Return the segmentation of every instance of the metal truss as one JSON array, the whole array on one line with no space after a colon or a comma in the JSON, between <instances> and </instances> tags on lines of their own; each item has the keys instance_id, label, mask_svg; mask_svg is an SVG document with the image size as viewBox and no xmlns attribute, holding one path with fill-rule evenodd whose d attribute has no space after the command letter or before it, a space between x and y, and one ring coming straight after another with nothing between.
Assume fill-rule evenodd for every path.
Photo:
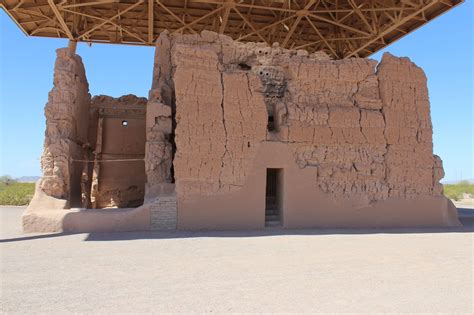
<instances>
[{"instance_id":1,"label":"metal truss","mask_svg":"<svg viewBox=\"0 0 474 315\"><path fill-rule=\"evenodd\" d=\"M162 30L168 30L172 33L187 33L192 34L207 30L226 34L239 41L255 41L268 43L279 42L282 47L294 49L305 49L311 52L322 50L335 59L354 57L365 57L381 49L464 1L461 0L381 0L371 1L349 0L183 0L150 0L128 1L109 0L97 1L65 0L61 1L49 0L0 0L0 5L27 35L32 36L67 38L73 41L142 45L153 45Z\"/></svg>"}]
</instances>

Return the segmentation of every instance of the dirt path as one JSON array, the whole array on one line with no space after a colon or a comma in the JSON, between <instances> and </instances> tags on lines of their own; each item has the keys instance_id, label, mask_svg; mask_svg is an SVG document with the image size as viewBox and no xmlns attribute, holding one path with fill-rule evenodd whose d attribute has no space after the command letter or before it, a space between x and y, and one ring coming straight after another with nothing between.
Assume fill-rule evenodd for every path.
<instances>
[{"instance_id":1,"label":"dirt path","mask_svg":"<svg viewBox=\"0 0 474 315\"><path fill-rule=\"evenodd\" d=\"M86 313L207 312L220 313L239 312L294 313L306 312L319 313L338 312L365 313L386 312L473 313L473 223L463 229L447 232L440 230L325 230L230 232L184 233L107 233L66 235L50 234L21 234L19 220L22 208L2 208L0 210L1 228L1 286L0 313Z\"/></svg>"}]
</instances>

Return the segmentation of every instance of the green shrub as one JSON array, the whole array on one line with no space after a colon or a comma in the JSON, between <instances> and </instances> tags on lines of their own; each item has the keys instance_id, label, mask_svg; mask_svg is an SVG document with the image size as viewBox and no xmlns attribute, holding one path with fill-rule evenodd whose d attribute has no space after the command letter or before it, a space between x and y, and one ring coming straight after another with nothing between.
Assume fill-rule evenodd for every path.
<instances>
[{"instance_id":1,"label":"green shrub","mask_svg":"<svg viewBox=\"0 0 474 315\"><path fill-rule=\"evenodd\" d=\"M3 175L0 179L0 205L14 205L18 206L23 205L27 205L33 197L35 188L35 183L19 183L14 181L10 179L4 180Z\"/></svg>"},{"instance_id":2,"label":"green shrub","mask_svg":"<svg viewBox=\"0 0 474 315\"><path fill-rule=\"evenodd\" d=\"M447 184L443 185L444 187L444 194L446 197L457 201L463 198L463 193L474 195L474 184L469 182L470 181L461 181L455 184Z\"/></svg>"}]
</instances>

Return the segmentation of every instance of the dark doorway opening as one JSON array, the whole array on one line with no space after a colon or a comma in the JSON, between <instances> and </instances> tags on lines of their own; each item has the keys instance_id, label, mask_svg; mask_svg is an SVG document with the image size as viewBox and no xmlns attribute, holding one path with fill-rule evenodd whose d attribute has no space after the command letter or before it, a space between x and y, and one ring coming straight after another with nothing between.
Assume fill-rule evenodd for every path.
<instances>
[{"instance_id":1,"label":"dark doorway opening","mask_svg":"<svg viewBox=\"0 0 474 315\"><path fill-rule=\"evenodd\" d=\"M273 226L277 226L281 225L281 220L282 190L282 169L268 168L266 176L266 185L265 208L265 226L269 227Z\"/></svg>"},{"instance_id":2,"label":"dark doorway opening","mask_svg":"<svg viewBox=\"0 0 474 315\"><path fill-rule=\"evenodd\" d=\"M272 115L268 115L267 131L268 130L270 132L274 132L275 130L275 125L274 116Z\"/></svg>"}]
</instances>

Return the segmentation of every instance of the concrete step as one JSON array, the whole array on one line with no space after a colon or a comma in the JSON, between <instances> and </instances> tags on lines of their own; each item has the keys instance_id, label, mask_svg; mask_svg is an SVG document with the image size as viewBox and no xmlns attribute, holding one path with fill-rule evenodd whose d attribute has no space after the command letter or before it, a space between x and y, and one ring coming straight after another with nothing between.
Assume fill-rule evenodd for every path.
<instances>
[{"instance_id":1,"label":"concrete step","mask_svg":"<svg viewBox=\"0 0 474 315\"><path fill-rule=\"evenodd\" d=\"M278 214L271 214L273 215L266 214L265 219L267 221L279 221L280 219Z\"/></svg>"},{"instance_id":2,"label":"concrete step","mask_svg":"<svg viewBox=\"0 0 474 315\"><path fill-rule=\"evenodd\" d=\"M266 221L265 223L265 227L276 227L281 226L281 222L279 221Z\"/></svg>"},{"instance_id":3,"label":"concrete step","mask_svg":"<svg viewBox=\"0 0 474 315\"><path fill-rule=\"evenodd\" d=\"M279 212L277 211L265 211L265 214L266 216L271 215L279 215Z\"/></svg>"}]
</instances>

